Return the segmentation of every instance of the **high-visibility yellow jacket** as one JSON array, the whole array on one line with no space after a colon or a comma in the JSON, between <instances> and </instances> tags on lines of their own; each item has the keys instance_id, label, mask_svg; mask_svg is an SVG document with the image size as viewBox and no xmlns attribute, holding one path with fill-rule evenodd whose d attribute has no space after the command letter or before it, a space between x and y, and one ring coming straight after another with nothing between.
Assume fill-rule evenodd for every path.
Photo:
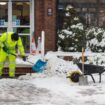
<instances>
[{"instance_id":1,"label":"high-visibility yellow jacket","mask_svg":"<svg viewBox=\"0 0 105 105\"><path fill-rule=\"evenodd\" d=\"M20 55L24 56L25 54L24 49L21 38L19 37L18 41L13 41L11 38L11 34L12 36L13 32L7 32L3 33L0 37L0 46L1 50L5 45L7 47L10 52L15 54L16 52L16 44L18 48L19 49Z\"/></svg>"}]
</instances>

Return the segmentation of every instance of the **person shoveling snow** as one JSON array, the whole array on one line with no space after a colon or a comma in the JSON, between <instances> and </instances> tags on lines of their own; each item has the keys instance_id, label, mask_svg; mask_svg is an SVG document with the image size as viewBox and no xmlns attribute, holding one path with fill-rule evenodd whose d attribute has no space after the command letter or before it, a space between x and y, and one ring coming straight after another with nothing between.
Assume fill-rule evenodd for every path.
<instances>
[{"instance_id":1,"label":"person shoveling snow","mask_svg":"<svg viewBox=\"0 0 105 105\"><path fill-rule=\"evenodd\" d=\"M18 46L19 50L21 56L24 61L26 60L26 58L23 45L21 39L17 33L10 32L6 32L2 34L0 38L0 77L2 77L3 71L4 63L7 59L8 57L9 61L9 76L10 78L14 78L15 77L16 63L16 54L15 56L16 52L16 46Z\"/></svg>"}]
</instances>

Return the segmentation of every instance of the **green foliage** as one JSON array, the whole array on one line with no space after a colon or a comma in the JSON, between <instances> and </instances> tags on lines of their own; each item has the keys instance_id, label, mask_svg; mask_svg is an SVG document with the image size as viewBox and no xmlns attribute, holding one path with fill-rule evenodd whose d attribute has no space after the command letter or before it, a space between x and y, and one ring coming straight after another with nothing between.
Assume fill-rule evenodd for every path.
<instances>
[{"instance_id":1,"label":"green foliage","mask_svg":"<svg viewBox=\"0 0 105 105\"><path fill-rule=\"evenodd\" d=\"M74 8L69 8L69 7L65 9L65 14L66 16L64 20L63 29L58 31L58 48L60 48L60 50L65 51L69 51L71 52L78 51L80 52L83 46L84 48L86 43L85 38L86 40L85 35L84 27L79 18L77 17L76 12Z\"/></svg>"},{"instance_id":2,"label":"green foliage","mask_svg":"<svg viewBox=\"0 0 105 105\"><path fill-rule=\"evenodd\" d=\"M102 41L103 32L99 33L96 37L99 43L100 42Z\"/></svg>"},{"instance_id":3,"label":"green foliage","mask_svg":"<svg viewBox=\"0 0 105 105\"><path fill-rule=\"evenodd\" d=\"M81 52L82 47L83 47L88 50L88 49L93 52L104 52L105 50L105 30L102 30L104 29L97 27L93 27L92 29L92 27L85 29L85 23L83 18L80 18L78 17L74 8L70 8L69 5L65 10L65 17L64 21L63 28L62 30L58 30L58 50L69 52Z\"/></svg>"},{"instance_id":4,"label":"green foliage","mask_svg":"<svg viewBox=\"0 0 105 105\"><path fill-rule=\"evenodd\" d=\"M105 50L105 41L104 30L102 28L94 27L87 30L87 36L86 34L87 40L87 47L93 52L104 52Z\"/></svg>"}]
</instances>

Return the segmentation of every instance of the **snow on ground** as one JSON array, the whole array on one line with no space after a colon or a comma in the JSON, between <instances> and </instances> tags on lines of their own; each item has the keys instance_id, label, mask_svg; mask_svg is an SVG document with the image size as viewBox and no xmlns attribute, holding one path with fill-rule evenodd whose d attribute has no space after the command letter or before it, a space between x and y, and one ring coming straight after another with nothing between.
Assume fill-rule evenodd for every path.
<instances>
[{"instance_id":1,"label":"snow on ground","mask_svg":"<svg viewBox=\"0 0 105 105\"><path fill-rule=\"evenodd\" d=\"M104 101L105 95L105 73L102 74L102 82L98 84L99 76L100 75L96 74L94 75L96 82L94 84L90 76L88 76L88 85L84 86L85 85L79 85L79 83L74 83L72 82L68 79L66 77L67 72L71 71L72 70L78 70L78 68L77 66L73 64L73 62L63 60L63 59L56 57L56 54L52 52L51 51L51 56L50 53L46 54L47 62L46 70L45 70L41 73L36 73L24 75L16 79L12 79L6 78L0 79L0 105L105 105L105 99ZM32 63L36 62L40 57L37 56L37 57L30 56L29 58ZM19 63L20 62L18 58L17 63ZM81 54L77 53L78 56L81 56L79 55ZM26 64L28 63L24 62L22 63Z\"/></svg>"}]
</instances>

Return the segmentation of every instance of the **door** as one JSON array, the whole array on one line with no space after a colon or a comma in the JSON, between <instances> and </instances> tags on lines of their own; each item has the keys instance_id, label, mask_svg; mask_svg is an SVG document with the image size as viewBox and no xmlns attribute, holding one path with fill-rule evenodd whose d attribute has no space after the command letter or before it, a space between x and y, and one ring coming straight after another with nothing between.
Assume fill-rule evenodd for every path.
<instances>
[{"instance_id":1,"label":"door","mask_svg":"<svg viewBox=\"0 0 105 105\"><path fill-rule=\"evenodd\" d=\"M4 32L11 31L19 33L20 37L21 37L25 48L25 52L28 53L30 53L31 37L34 32L34 0L4 0L4 2L0 1L0 34L2 34Z\"/></svg>"}]
</instances>

